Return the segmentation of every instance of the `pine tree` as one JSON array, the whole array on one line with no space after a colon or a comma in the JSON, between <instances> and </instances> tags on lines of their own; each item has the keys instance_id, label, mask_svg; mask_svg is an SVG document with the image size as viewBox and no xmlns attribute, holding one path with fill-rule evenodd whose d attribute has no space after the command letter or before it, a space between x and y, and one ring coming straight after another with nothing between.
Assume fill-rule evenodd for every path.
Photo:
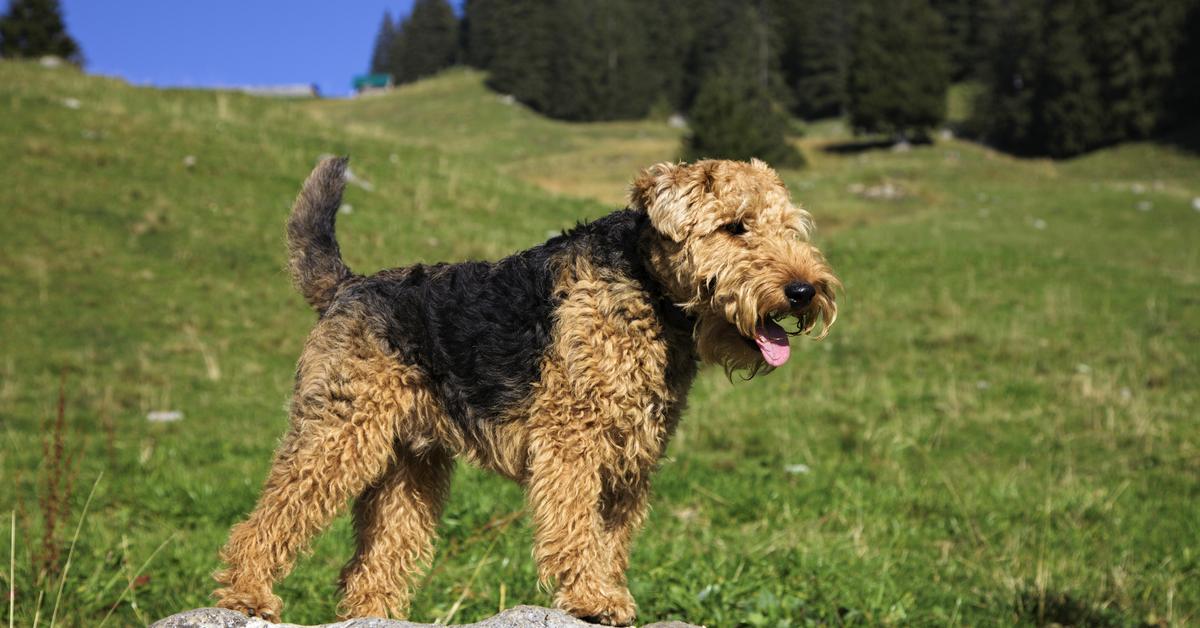
<instances>
[{"instance_id":1,"label":"pine tree","mask_svg":"<svg viewBox=\"0 0 1200 628\"><path fill-rule=\"evenodd\" d=\"M67 32L58 0L12 0L7 13L0 20L0 56L11 58L20 57L39 57L45 55L57 56L77 65L83 65L84 59L79 46Z\"/></svg>"},{"instance_id":2,"label":"pine tree","mask_svg":"<svg viewBox=\"0 0 1200 628\"><path fill-rule=\"evenodd\" d=\"M536 110L544 111L551 98L550 85L553 80L551 62L555 53L553 13L549 4L538 0L472 0L468 8L471 12L467 16L472 25L473 55L487 64L480 66L489 71L488 85L497 91L512 95L523 103Z\"/></svg>"},{"instance_id":3,"label":"pine tree","mask_svg":"<svg viewBox=\"0 0 1200 628\"><path fill-rule=\"evenodd\" d=\"M1200 1L1193 1L1183 17L1180 32L1180 39L1174 55L1172 87L1170 91L1168 117L1165 123L1172 129L1189 129L1194 132L1200 132Z\"/></svg>"},{"instance_id":4,"label":"pine tree","mask_svg":"<svg viewBox=\"0 0 1200 628\"><path fill-rule=\"evenodd\" d=\"M635 14L632 18L641 26L639 32L647 49L645 75L638 83L638 89L645 89L654 94L650 104L666 106L676 111L685 111L685 83L684 68L689 50L694 42L696 29L690 17L692 8L689 3L683 3L676 0L647 0L636 4Z\"/></svg>"},{"instance_id":5,"label":"pine tree","mask_svg":"<svg viewBox=\"0 0 1200 628\"><path fill-rule=\"evenodd\" d=\"M644 116L655 96L656 81L652 75L651 49L636 13L638 0L611 0L603 4L587 0L557 0L551 16L557 28L552 38L553 53L550 65L554 80L549 83L549 96L543 111L553 117L572 120L601 120Z\"/></svg>"},{"instance_id":6,"label":"pine tree","mask_svg":"<svg viewBox=\"0 0 1200 628\"><path fill-rule=\"evenodd\" d=\"M1088 30L1093 52L1092 61L1103 81L1100 95L1105 108L1104 137L1106 143L1145 138L1161 129L1165 121L1168 96L1174 71L1175 53L1178 48L1188 2L1173 0L1104 0L1087 4L1099 4L1100 14Z\"/></svg>"},{"instance_id":7,"label":"pine tree","mask_svg":"<svg viewBox=\"0 0 1200 628\"><path fill-rule=\"evenodd\" d=\"M396 27L389 12L385 10L381 24L374 43L370 66L370 72L374 74L395 74L391 65L391 53L395 38Z\"/></svg>"},{"instance_id":8,"label":"pine tree","mask_svg":"<svg viewBox=\"0 0 1200 628\"><path fill-rule=\"evenodd\" d=\"M925 0L861 0L854 19L848 86L848 100L851 124L858 131L921 136L944 119L949 76L941 19Z\"/></svg>"},{"instance_id":9,"label":"pine tree","mask_svg":"<svg viewBox=\"0 0 1200 628\"><path fill-rule=\"evenodd\" d=\"M417 0L409 17L401 22L398 34L393 36L393 71L397 83L411 82L432 75L456 62L458 57L459 31L457 18L447 0Z\"/></svg>"},{"instance_id":10,"label":"pine tree","mask_svg":"<svg viewBox=\"0 0 1200 628\"><path fill-rule=\"evenodd\" d=\"M1083 26L1087 23L1085 2L1066 0L1052 0L1046 3L1040 51L1041 62L1036 78L1032 107L1034 112L1032 132L1036 150L1054 157L1064 157L1079 154L1101 143L1104 139L1103 113L1100 104L1100 85L1086 54Z\"/></svg>"},{"instance_id":11,"label":"pine tree","mask_svg":"<svg viewBox=\"0 0 1200 628\"><path fill-rule=\"evenodd\" d=\"M803 165L803 156L787 141L788 121L785 111L771 101L769 94L760 83L745 74L737 73L726 67L710 72L704 82L688 115L691 132L685 141L684 152L685 159L719 158L745 160L759 158L778 167Z\"/></svg>"},{"instance_id":12,"label":"pine tree","mask_svg":"<svg viewBox=\"0 0 1200 628\"><path fill-rule=\"evenodd\" d=\"M978 78L984 57L982 41L987 11L986 0L931 0L931 5L941 16L943 20L952 81L959 81Z\"/></svg>"},{"instance_id":13,"label":"pine tree","mask_svg":"<svg viewBox=\"0 0 1200 628\"><path fill-rule=\"evenodd\" d=\"M678 75L678 62L668 59L683 57L678 43L660 42L651 37L652 28L662 30L664 17L652 8L660 2L666 8L668 0L611 0L602 4L589 0L517 1L473 0L465 6L470 62L489 71L489 83L494 89L511 94L530 107L552 117L571 120L601 120L644 116L666 88L673 93L665 98L673 100L677 87L670 82ZM679 14L683 9L676 7L672 11ZM665 52L659 44L669 44Z\"/></svg>"},{"instance_id":14,"label":"pine tree","mask_svg":"<svg viewBox=\"0 0 1200 628\"><path fill-rule=\"evenodd\" d=\"M505 0L464 0L462 24L466 32L464 51L465 61L472 66L484 70L490 69L509 26L504 20L504 10Z\"/></svg>"},{"instance_id":15,"label":"pine tree","mask_svg":"<svg viewBox=\"0 0 1200 628\"><path fill-rule=\"evenodd\" d=\"M1020 0L1008 5L996 2L997 31L991 49L986 91L979 100L975 124L987 140L1011 152L1066 157L1112 143L1148 137L1181 123L1180 95L1189 83L1179 75L1189 56L1179 54L1187 40L1184 34L1188 6L1197 6L1196 0Z\"/></svg>"},{"instance_id":16,"label":"pine tree","mask_svg":"<svg viewBox=\"0 0 1200 628\"><path fill-rule=\"evenodd\" d=\"M994 24L984 43L989 61L983 74L986 87L975 102L973 118L970 124L974 134L1008 150L1028 153L1034 145L1034 99L1039 60L1034 51L1041 45L1042 18L1041 13L1041 0L1016 0L1006 3L995 1L989 7Z\"/></svg>"},{"instance_id":17,"label":"pine tree","mask_svg":"<svg viewBox=\"0 0 1200 628\"><path fill-rule=\"evenodd\" d=\"M717 41L724 47L715 51L705 51L712 65L707 68L689 112L690 135L685 139L684 154L687 159L711 158L744 159L756 157L779 166L798 166L803 164L803 156L787 141L790 123L782 97L787 92L777 66L779 41L770 27L772 16L764 2L749 7L739 6L728 21L711 31L698 33L698 40Z\"/></svg>"},{"instance_id":18,"label":"pine tree","mask_svg":"<svg viewBox=\"0 0 1200 628\"><path fill-rule=\"evenodd\" d=\"M845 107L848 70L851 11L849 0L780 0L776 3L782 18L784 49L782 53L783 69L787 83L791 89L795 113L807 119L812 119L840 115Z\"/></svg>"},{"instance_id":19,"label":"pine tree","mask_svg":"<svg viewBox=\"0 0 1200 628\"><path fill-rule=\"evenodd\" d=\"M682 102L685 109L691 109L708 75L720 64L729 62L724 57L734 48L740 35L729 26L735 22L740 23L744 13L743 7L735 0L694 0L689 3L690 12L689 21L693 30L693 35L685 57L683 69L683 93Z\"/></svg>"}]
</instances>

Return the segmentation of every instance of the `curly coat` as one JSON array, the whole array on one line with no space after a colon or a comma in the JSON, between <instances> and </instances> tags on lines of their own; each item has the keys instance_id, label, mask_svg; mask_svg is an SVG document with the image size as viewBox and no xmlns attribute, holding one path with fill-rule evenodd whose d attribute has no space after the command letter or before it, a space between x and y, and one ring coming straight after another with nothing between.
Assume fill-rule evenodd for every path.
<instances>
[{"instance_id":1,"label":"curly coat","mask_svg":"<svg viewBox=\"0 0 1200 628\"><path fill-rule=\"evenodd\" d=\"M792 204L779 177L762 162L702 161L692 165L658 164L636 179L628 207L499 261L409 266L361 277L343 263L333 229L344 186L346 159L329 159L318 165L304 185L287 226L291 270L297 287L320 316L299 359L289 430L278 449L257 506L247 519L235 526L220 556L228 567L216 573L218 605L277 621L282 605L271 585L289 571L296 555L352 499L357 552L340 573L344 617L406 615L410 584L432 557L434 535L457 456L523 484L535 524L535 555L541 580L556 587L555 605L571 613L609 624L629 625L637 612L625 578L631 539L646 515L651 475L677 424L700 360L755 373L788 356L776 319L794 315L802 332L826 332L836 317L836 279L820 252L808 242L811 217Z\"/></svg>"}]
</instances>

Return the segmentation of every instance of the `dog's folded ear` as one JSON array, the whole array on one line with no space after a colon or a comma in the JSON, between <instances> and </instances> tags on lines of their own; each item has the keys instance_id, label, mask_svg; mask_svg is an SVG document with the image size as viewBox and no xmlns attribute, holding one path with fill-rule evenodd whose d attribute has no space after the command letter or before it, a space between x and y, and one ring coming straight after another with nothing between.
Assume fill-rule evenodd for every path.
<instances>
[{"instance_id":1,"label":"dog's folded ear","mask_svg":"<svg viewBox=\"0 0 1200 628\"><path fill-rule=\"evenodd\" d=\"M654 228L664 236L676 242L683 242L695 220L688 208L703 195L702 186L697 186L688 173L697 166L664 162L646 168L636 178L630 191L630 208L646 211Z\"/></svg>"}]
</instances>

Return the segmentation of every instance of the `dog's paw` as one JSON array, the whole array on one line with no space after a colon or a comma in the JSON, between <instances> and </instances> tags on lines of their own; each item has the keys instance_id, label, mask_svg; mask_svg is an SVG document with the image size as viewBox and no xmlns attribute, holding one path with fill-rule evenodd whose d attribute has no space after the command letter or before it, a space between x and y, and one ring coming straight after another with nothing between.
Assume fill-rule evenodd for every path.
<instances>
[{"instance_id":1,"label":"dog's paw","mask_svg":"<svg viewBox=\"0 0 1200 628\"><path fill-rule=\"evenodd\" d=\"M560 592L554 601L557 607L588 622L611 626L631 626L636 618L636 603L626 588L616 590L609 590L602 592L595 591L579 593Z\"/></svg>"},{"instance_id":2,"label":"dog's paw","mask_svg":"<svg viewBox=\"0 0 1200 628\"><path fill-rule=\"evenodd\" d=\"M213 596L217 598L216 606L236 611L251 617L259 618L272 623L278 623L280 619L280 613L282 609L282 600L268 590L256 593L244 591L236 591L232 589L220 589L214 592Z\"/></svg>"}]
</instances>

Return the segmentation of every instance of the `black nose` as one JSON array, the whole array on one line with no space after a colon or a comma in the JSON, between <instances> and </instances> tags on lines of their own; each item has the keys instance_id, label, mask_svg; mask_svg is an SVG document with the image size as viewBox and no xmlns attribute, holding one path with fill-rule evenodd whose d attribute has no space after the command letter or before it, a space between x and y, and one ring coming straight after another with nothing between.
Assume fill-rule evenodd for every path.
<instances>
[{"instance_id":1,"label":"black nose","mask_svg":"<svg viewBox=\"0 0 1200 628\"><path fill-rule=\"evenodd\" d=\"M785 286L784 290L785 294L793 308L802 308L808 306L812 301L816 294L816 290L811 284L803 282L792 282Z\"/></svg>"}]
</instances>

